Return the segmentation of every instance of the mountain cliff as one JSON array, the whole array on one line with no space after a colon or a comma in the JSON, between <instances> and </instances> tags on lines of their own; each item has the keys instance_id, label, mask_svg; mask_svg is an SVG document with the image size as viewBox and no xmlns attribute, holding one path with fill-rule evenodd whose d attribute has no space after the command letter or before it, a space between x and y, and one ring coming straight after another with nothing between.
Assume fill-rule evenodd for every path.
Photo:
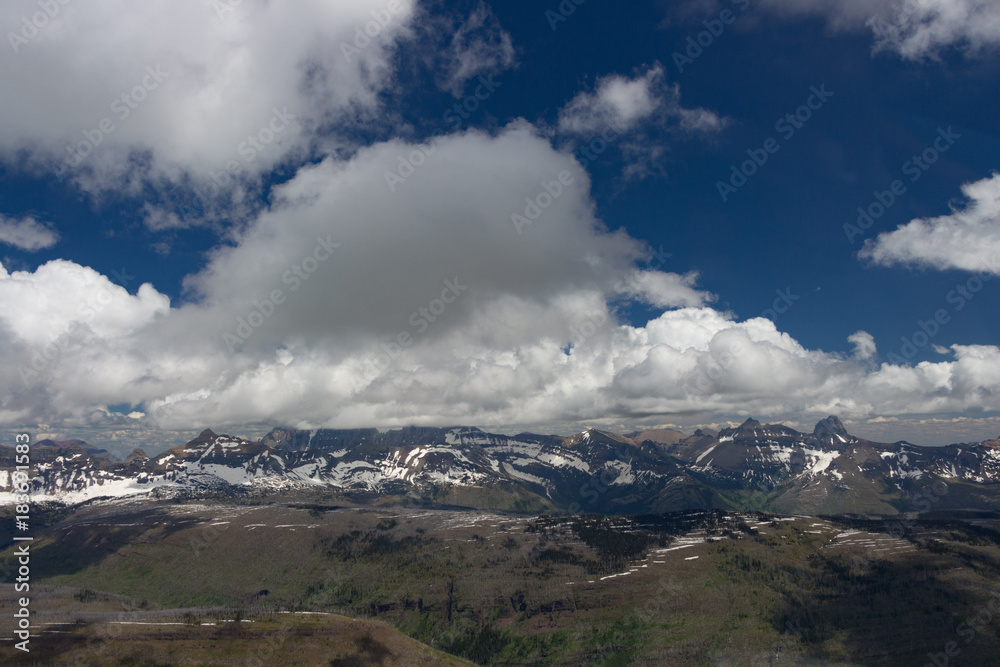
<instances>
[{"instance_id":1,"label":"mountain cliff","mask_svg":"<svg viewBox=\"0 0 1000 667\"><path fill-rule=\"evenodd\" d=\"M641 431L623 435L591 428L570 437L524 433L513 436L489 433L473 427L412 427L384 432L375 429L319 430L274 429L257 442L205 430L191 442L149 458L139 449L122 462L114 462L78 442L45 444L33 461L34 500L74 503L101 496L120 497L153 492L186 491L332 489L359 497L443 499L478 506L616 513L660 512L685 509L738 507L796 513L894 513L920 510L931 498L937 507L985 507L1000 504L1000 440L940 447L920 447L905 442L877 443L852 436L836 416L821 420L810 433L749 419L737 427L685 435L672 430ZM10 494L14 451L0 446L0 498Z\"/></svg>"}]
</instances>

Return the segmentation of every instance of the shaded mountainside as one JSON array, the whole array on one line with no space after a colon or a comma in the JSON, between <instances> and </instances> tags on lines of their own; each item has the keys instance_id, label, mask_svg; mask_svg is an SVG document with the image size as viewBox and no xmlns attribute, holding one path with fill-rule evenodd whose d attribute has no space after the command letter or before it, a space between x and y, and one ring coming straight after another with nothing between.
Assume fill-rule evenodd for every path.
<instances>
[{"instance_id":1,"label":"shaded mountainside","mask_svg":"<svg viewBox=\"0 0 1000 667\"><path fill-rule=\"evenodd\" d=\"M943 664L949 642L956 642L962 653L948 665L996 665L1000 649L1000 512L938 511L915 517L790 517L731 510L704 510L640 516L526 514L422 507L340 507L318 498L306 505L275 497L256 502L143 500L78 505L32 533L31 562L32 644L28 655L0 641L0 664L210 665L427 665L447 657L427 650L428 645L483 665L661 665L884 666ZM0 606L16 609L18 595L10 583L0 587ZM0 562L16 562L16 545L0 552ZM344 625L338 615L366 618Z\"/></svg>"},{"instance_id":2,"label":"shaded mountainside","mask_svg":"<svg viewBox=\"0 0 1000 667\"><path fill-rule=\"evenodd\" d=\"M202 492L328 488L359 496L414 497L471 506L529 510L554 509L611 513L632 513L734 507L805 513L889 513L923 511L928 489L942 482L949 491L932 496L937 508L990 507L1000 504L1000 440L935 448L905 443L877 443L851 436L837 417L821 420L810 434L750 419L737 427L685 435L665 428L622 435L590 428L571 437L523 433L512 436L489 433L473 427L410 427L382 433L375 429L319 430L274 429L258 442L206 430L190 442L152 457L137 449L123 462L114 462L80 442L50 443L33 450L35 497L74 503L97 497L169 492L173 489ZM0 495L11 492L12 449L0 447Z\"/></svg>"},{"instance_id":3,"label":"shaded mountainside","mask_svg":"<svg viewBox=\"0 0 1000 667\"><path fill-rule=\"evenodd\" d=\"M49 439L43 439L32 445L33 454L37 456L39 453L50 452L57 452L61 449L79 448L96 458L101 458L110 460L114 459L108 451L91 445L81 440L74 439L62 441L56 441Z\"/></svg>"}]
</instances>

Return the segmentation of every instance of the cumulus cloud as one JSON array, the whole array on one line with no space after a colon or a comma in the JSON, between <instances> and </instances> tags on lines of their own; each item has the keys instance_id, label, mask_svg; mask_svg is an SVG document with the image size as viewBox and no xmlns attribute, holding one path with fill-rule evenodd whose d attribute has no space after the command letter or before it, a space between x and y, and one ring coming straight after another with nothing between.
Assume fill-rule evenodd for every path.
<instances>
[{"instance_id":1,"label":"cumulus cloud","mask_svg":"<svg viewBox=\"0 0 1000 667\"><path fill-rule=\"evenodd\" d=\"M957 46L974 55L986 48L1000 46L1000 6L994 0L908 0L888 13L870 18L867 23L876 36L876 50L893 50L908 59L918 59L937 56L941 49L950 46Z\"/></svg>"},{"instance_id":2,"label":"cumulus cloud","mask_svg":"<svg viewBox=\"0 0 1000 667\"><path fill-rule=\"evenodd\" d=\"M992 0L761 0L756 6L760 10L787 20L816 16L824 18L833 31L854 31L869 30L873 35L875 51L889 51L911 60L936 57L943 48L956 47L973 56L988 48L995 48L1000 42L1000 5ZM716 13L729 4L716 0L692 0L672 9L672 14L688 22Z\"/></svg>"},{"instance_id":3,"label":"cumulus cloud","mask_svg":"<svg viewBox=\"0 0 1000 667\"><path fill-rule=\"evenodd\" d=\"M929 219L917 219L867 241L859 256L881 265L903 264L938 269L956 269L1000 275L1000 173L991 177L961 186L965 200L961 208L953 208L951 214Z\"/></svg>"},{"instance_id":4,"label":"cumulus cloud","mask_svg":"<svg viewBox=\"0 0 1000 667\"><path fill-rule=\"evenodd\" d=\"M725 121L713 112L702 108L688 109L681 106L679 85L668 86L665 81L665 73L661 64L657 63L631 78L618 74L612 74L599 78L592 92L581 91L559 111L558 130L564 134L591 135L610 128L618 132L627 132L644 122L673 123L690 132L717 131L725 125Z\"/></svg>"},{"instance_id":5,"label":"cumulus cloud","mask_svg":"<svg viewBox=\"0 0 1000 667\"><path fill-rule=\"evenodd\" d=\"M651 305L662 308L670 308L684 306L700 306L707 302L714 301L715 297L695 288L699 274L693 272L683 275L654 271L637 271L626 276L623 293L641 300Z\"/></svg>"},{"instance_id":6,"label":"cumulus cloud","mask_svg":"<svg viewBox=\"0 0 1000 667\"><path fill-rule=\"evenodd\" d=\"M515 50L509 33L503 30L491 9L484 3L480 3L465 21L452 31L447 45L443 51L445 58L439 80L442 88L451 92L456 98L462 95L466 81L478 76L495 74L514 66L516 62Z\"/></svg>"},{"instance_id":7,"label":"cumulus cloud","mask_svg":"<svg viewBox=\"0 0 1000 667\"><path fill-rule=\"evenodd\" d=\"M165 318L170 312L170 301L149 284L142 284L134 294L92 269L64 260L53 260L30 272L7 272L0 264L0 334L5 362L0 376L7 387L0 399L0 423L53 423L90 424L107 421L100 417L108 404L139 402L151 358L143 332Z\"/></svg>"},{"instance_id":8,"label":"cumulus cloud","mask_svg":"<svg viewBox=\"0 0 1000 667\"><path fill-rule=\"evenodd\" d=\"M761 0L759 8L787 19L794 19L806 16L821 16L827 19L832 29L837 30L861 29L872 16L881 15L890 10L895 0Z\"/></svg>"},{"instance_id":9,"label":"cumulus cloud","mask_svg":"<svg viewBox=\"0 0 1000 667\"><path fill-rule=\"evenodd\" d=\"M56 175L92 193L136 194L152 184L165 188L192 187L239 202L242 190L280 164L309 156L318 138L336 145L346 140L328 129L364 118L379 106L378 94L393 82L389 60L398 37L405 32L414 14L414 0L390 3L361 0L279 0L241 3L225 13L212 8L226 3L150 1L136 4L113 0L63 4L41 29L29 31L22 20L40 11L35 0L13 0L0 7L0 24L11 27L16 37L0 75L0 160L11 164L27 155L30 169Z\"/></svg>"},{"instance_id":10,"label":"cumulus cloud","mask_svg":"<svg viewBox=\"0 0 1000 667\"><path fill-rule=\"evenodd\" d=\"M33 252L54 246L58 242L59 234L49 225L39 222L34 218L30 216L19 219L14 219L0 214L0 242L29 252Z\"/></svg>"},{"instance_id":11,"label":"cumulus cloud","mask_svg":"<svg viewBox=\"0 0 1000 667\"><path fill-rule=\"evenodd\" d=\"M447 369L476 356L504 357L543 338L551 344L544 351L558 359L574 336L569 326L589 319L614 321L608 302L626 297L662 306L700 304L710 297L696 288L695 278L635 268L652 256L651 248L622 232L611 233L594 217L588 177L569 156L556 150L529 125L517 123L495 136L472 131L420 147L396 141L372 145L345 162L331 158L305 169L275 192L274 204L228 246L217 248L205 269L187 279L190 302L171 308L147 285L134 296L100 282L88 268L69 263L47 264L31 275L5 275L4 312L21 312L20 301L29 299L50 319L29 329L27 314L7 329L12 353L24 369L47 342L32 331L61 332L83 317L76 308L98 289L117 294L127 319L114 303L105 304L98 319L81 327L45 372L24 379L11 369L10 388L24 410L33 395L41 412L57 386L62 404L74 414L92 411L93 389L72 397L59 382L104 353L116 358L103 369L115 375L90 378L115 395L108 403L146 404L149 417L176 426L187 419L205 420L212 411L248 419L305 411L323 420L359 410L353 392L363 390L379 397L364 418L380 422L404 396L418 406L425 391L399 382L433 383ZM399 169L399 155L426 154L426 162L390 191L385 175ZM543 193L552 199L520 234L512 219ZM389 369L380 367L380 355L399 346L400 334L407 335L406 354ZM502 385L484 383L477 395ZM68 290L63 283L72 279L79 285ZM135 375L121 373L132 364Z\"/></svg>"},{"instance_id":12,"label":"cumulus cloud","mask_svg":"<svg viewBox=\"0 0 1000 667\"><path fill-rule=\"evenodd\" d=\"M871 334L865 331L857 331L846 339L854 346L854 357L860 360L865 361L875 358L877 350L874 338Z\"/></svg>"},{"instance_id":13,"label":"cumulus cloud","mask_svg":"<svg viewBox=\"0 0 1000 667\"><path fill-rule=\"evenodd\" d=\"M581 91L558 112L557 131L571 143L602 141L606 144L616 143L625 164L623 174L627 177L644 177L657 170L670 145L679 138L702 137L718 134L730 121L707 108L686 108L680 104L680 86L666 84L664 68L657 62L630 78L619 74L607 75L598 79L592 91ZM586 149L581 149L586 157Z\"/></svg>"},{"instance_id":14,"label":"cumulus cloud","mask_svg":"<svg viewBox=\"0 0 1000 667\"><path fill-rule=\"evenodd\" d=\"M564 133L589 134L610 128L626 130L649 117L662 102L654 88L663 82L664 74L662 67L654 67L638 77L630 79L620 75L610 75L600 78L593 92L580 92L560 111L558 123L559 130Z\"/></svg>"},{"instance_id":15,"label":"cumulus cloud","mask_svg":"<svg viewBox=\"0 0 1000 667\"><path fill-rule=\"evenodd\" d=\"M0 342L8 360L0 377L0 420L6 423L53 422L86 426L107 418L107 405L141 405L142 423L180 430L208 424L277 421L302 426L341 426L470 423L567 424L598 419L663 421L664 416L752 412L770 416L838 413L848 417L1000 408L1000 350L990 346L954 346L944 362L872 367L875 341L862 331L852 335L856 358L807 349L764 317L742 321L708 306L714 297L698 288L695 277L639 268L651 258L651 249L623 231L611 232L595 217L588 175L527 123L516 123L495 134L469 131L421 147L397 141L378 143L341 162L333 158L305 168L276 191L273 203L229 246L217 248L203 270L187 279L188 301L174 306L150 284L132 293L91 269L66 261L48 262L33 272L0 273ZM622 300L639 300L664 312L640 327L621 322L615 309ZM391 191L384 176L417 150L426 160ZM550 189L548 204L519 233L511 218Z\"/></svg>"},{"instance_id":16,"label":"cumulus cloud","mask_svg":"<svg viewBox=\"0 0 1000 667\"><path fill-rule=\"evenodd\" d=\"M63 5L44 28L20 39L10 65L0 70L0 161L62 178L99 197L193 190L224 201L226 215L242 220L184 283L184 301L175 304L150 283L135 287L69 260L54 260L29 271L0 271L0 424L51 423L64 427L189 429L209 425L275 421L301 426L395 426L413 423L554 424L596 420L662 421L664 416L754 412L770 416L841 413L846 416L1000 408L1000 351L990 346L953 346L942 361L908 367L877 363L875 339L861 330L849 337L854 356L809 350L763 317L742 321L711 307L716 297L699 286L697 273L676 274L651 268L652 249L623 229L611 232L596 215L589 174L570 153L576 142L612 129L631 175L644 173L677 135L711 135L727 124L712 110L684 107L660 64L600 78L558 112L556 148L542 131L521 120L492 132L470 131L443 136L427 144L356 139L394 119L382 102L395 88L399 49L436 47L426 63L439 87L459 97L470 80L516 66L514 44L485 4L466 17L431 19L411 2L284 0L241 4L217 14L210 3L100 1ZM962 238L979 249L995 242L996 184L966 186L970 204L927 229L952 228L950 262L963 252ZM58 234L35 219L0 219L0 241L28 250L51 247ZM142 208L147 226L163 230L193 224L158 200ZM34 0L14 0L0 8L0 20L15 26L39 10ZM622 321L619 311L634 303L661 313L639 327ZM279 166L290 175L262 201L256 188ZM138 408L127 417L108 408L121 403ZM865 20L848 11L853 26Z\"/></svg>"}]
</instances>

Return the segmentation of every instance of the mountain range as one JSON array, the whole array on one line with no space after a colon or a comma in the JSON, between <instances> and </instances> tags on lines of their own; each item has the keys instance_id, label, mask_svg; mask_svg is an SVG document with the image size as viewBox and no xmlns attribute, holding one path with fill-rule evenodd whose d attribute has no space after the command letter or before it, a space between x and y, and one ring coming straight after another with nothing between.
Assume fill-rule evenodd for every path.
<instances>
[{"instance_id":1,"label":"mountain range","mask_svg":"<svg viewBox=\"0 0 1000 667\"><path fill-rule=\"evenodd\" d=\"M489 433L474 427L410 427L383 432L376 429L310 430L275 428L257 442L204 430L196 439L152 457L137 449L120 463L81 441L39 442L32 449L34 499L74 504L95 498L177 493L262 493L328 491L361 502L400 502L532 511L552 510L629 514L712 508L737 508L816 515L854 513L891 514L939 509L1000 507L1000 440L926 448L905 442L877 443L850 435L836 416L821 420L810 433L748 419L735 429L699 430L690 436L667 428L620 434L590 428L571 437L525 433L512 436ZM11 495L14 449L0 446L0 500Z\"/></svg>"}]
</instances>

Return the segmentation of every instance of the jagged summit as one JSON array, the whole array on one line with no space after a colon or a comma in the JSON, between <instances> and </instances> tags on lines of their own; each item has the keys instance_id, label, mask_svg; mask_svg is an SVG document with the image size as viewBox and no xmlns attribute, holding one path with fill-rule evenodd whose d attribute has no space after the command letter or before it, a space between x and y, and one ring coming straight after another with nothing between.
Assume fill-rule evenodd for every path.
<instances>
[{"instance_id":1,"label":"jagged summit","mask_svg":"<svg viewBox=\"0 0 1000 667\"><path fill-rule=\"evenodd\" d=\"M564 446L571 448L602 445L612 447L624 445L632 445L636 444L630 438L614 433L591 427L579 433L562 439Z\"/></svg>"},{"instance_id":2,"label":"jagged summit","mask_svg":"<svg viewBox=\"0 0 1000 667\"><path fill-rule=\"evenodd\" d=\"M753 418L748 418L736 428L724 428L719 431L718 436L722 438L740 440L751 440L764 437L786 436L797 433L781 424L764 424Z\"/></svg>"},{"instance_id":3,"label":"jagged summit","mask_svg":"<svg viewBox=\"0 0 1000 667\"><path fill-rule=\"evenodd\" d=\"M662 433L664 442L589 428L571 437L526 433L510 436L467 427L444 428L412 427L382 432L375 429L318 430L276 429L257 442L205 430L194 440L151 458L136 449L123 464L102 460L77 447L38 449L34 481L36 497L74 503L98 497L144 494L162 486L187 492L265 489L269 491L335 489L339 492L404 496L415 492L432 496L482 498L511 507L529 506L556 510L641 513L734 506L742 495L769 491L768 507L785 512L855 512L894 513L899 497L940 480L952 485L953 479L978 487L958 486L948 501L978 503L976 494L1000 498L1000 450L996 441L940 447L877 443L849 436L838 418L831 415L818 423L812 433L802 433L780 424L763 424L753 418L716 434L706 430L685 437L679 432ZM0 475L0 497L10 493L10 475ZM0 473L4 461L14 461L12 449L0 446Z\"/></svg>"},{"instance_id":4,"label":"jagged summit","mask_svg":"<svg viewBox=\"0 0 1000 667\"><path fill-rule=\"evenodd\" d=\"M850 436L840 419L836 416L831 415L818 422L814 428L813 435L819 438L831 438L832 436L839 435L846 439Z\"/></svg>"},{"instance_id":5,"label":"jagged summit","mask_svg":"<svg viewBox=\"0 0 1000 667\"><path fill-rule=\"evenodd\" d=\"M143 449L139 448L135 448L124 460L124 465L130 465L134 463L141 463L149 460L149 457Z\"/></svg>"},{"instance_id":6,"label":"jagged summit","mask_svg":"<svg viewBox=\"0 0 1000 667\"><path fill-rule=\"evenodd\" d=\"M220 436L210 429L206 428L194 439L182 446L173 448L171 451L200 450L212 445Z\"/></svg>"}]
</instances>

